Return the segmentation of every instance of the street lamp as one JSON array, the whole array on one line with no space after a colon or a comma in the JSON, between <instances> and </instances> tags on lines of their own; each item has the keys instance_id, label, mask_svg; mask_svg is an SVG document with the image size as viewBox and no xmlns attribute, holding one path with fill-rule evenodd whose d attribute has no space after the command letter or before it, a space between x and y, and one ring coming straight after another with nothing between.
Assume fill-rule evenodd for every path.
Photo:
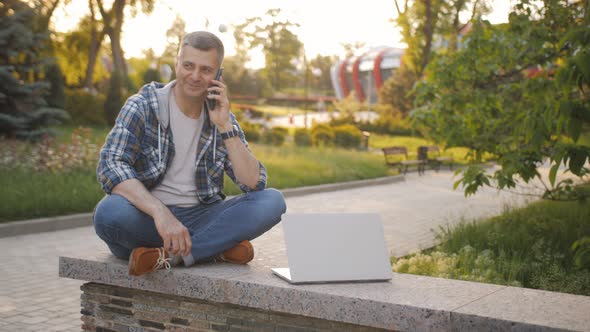
<instances>
[{"instance_id":1,"label":"street lamp","mask_svg":"<svg viewBox=\"0 0 590 332\"><path fill-rule=\"evenodd\" d=\"M367 113L367 117L368 119L371 110L371 106L372 90L372 78L370 72L369 73L367 76L368 84L367 103L368 109Z\"/></svg>"}]
</instances>

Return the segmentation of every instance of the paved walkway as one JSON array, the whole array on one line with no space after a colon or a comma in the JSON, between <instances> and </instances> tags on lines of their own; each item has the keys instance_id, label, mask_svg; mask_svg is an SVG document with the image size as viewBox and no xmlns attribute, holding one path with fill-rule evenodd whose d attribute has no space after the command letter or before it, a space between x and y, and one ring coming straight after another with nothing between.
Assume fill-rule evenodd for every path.
<instances>
[{"instance_id":1,"label":"paved walkway","mask_svg":"<svg viewBox=\"0 0 590 332\"><path fill-rule=\"evenodd\" d=\"M389 249L393 255L400 256L417 249L428 247L434 243L434 229L451 222L456 222L463 218L469 219L478 216L487 216L500 213L506 206L513 206L525 203L524 197L490 190L485 190L469 198L464 198L462 191L452 191L452 173L448 171L434 172L428 171L426 175L408 174L404 182L295 197L287 199L288 213L301 212L376 212L381 214ZM91 227L83 227L62 231L18 236L0 239L0 331L80 331L79 287L83 282L58 277L58 259L59 255L94 253L107 250L95 235ZM280 225L254 241L256 253L256 264L275 266L287 263L281 229Z\"/></svg>"}]
</instances>

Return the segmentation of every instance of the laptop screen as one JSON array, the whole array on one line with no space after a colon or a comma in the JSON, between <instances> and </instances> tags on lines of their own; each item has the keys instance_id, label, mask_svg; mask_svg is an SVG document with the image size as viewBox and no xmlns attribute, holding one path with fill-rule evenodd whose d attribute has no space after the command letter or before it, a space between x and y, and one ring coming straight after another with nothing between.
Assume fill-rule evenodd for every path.
<instances>
[{"instance_id":1,"label":"laptop screen","mask_svg":"<svg viewBox=\"0 0 590 332\"><path fill-rule=\"evenodd\" d=\"M332 214L287 214L282 218L291 278L293 282L340 281L369 280L384 280L391 279L392 274L387 247L384 239L383 228L378 214L340 213Z\"/></svg>"}]
</instances>

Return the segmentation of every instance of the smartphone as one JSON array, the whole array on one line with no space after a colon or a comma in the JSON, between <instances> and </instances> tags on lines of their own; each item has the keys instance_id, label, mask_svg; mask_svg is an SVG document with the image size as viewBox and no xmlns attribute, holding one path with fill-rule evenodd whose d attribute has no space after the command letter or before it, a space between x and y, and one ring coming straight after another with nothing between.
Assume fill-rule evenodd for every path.
<instances>
[{"instance_id":1,"label":"smartphone","mask_svg":"<svg viewBox=\"0 0 590 332\"><path fill-rule=\"evenodd\" d=\"M216 106L216 100L214 99L207 99L209 110L214 110ZM223 70L224 69L220 67L216 75L215 80L219 80L221 77ZM211 92L211 94L219 94L216 92Z\"/></svg>"}]
</instances>

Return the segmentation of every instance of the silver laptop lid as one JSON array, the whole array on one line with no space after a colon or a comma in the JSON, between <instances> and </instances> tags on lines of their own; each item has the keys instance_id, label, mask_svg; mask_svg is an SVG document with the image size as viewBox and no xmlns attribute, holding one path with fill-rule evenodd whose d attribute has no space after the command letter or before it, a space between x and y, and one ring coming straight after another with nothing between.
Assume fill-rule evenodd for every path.
<instances>
[{"instance_id":1,"label":"silver laptop lid","mask_svg":"<svg viewBox=\"0 0 590 332\"><path fill-rule=\"evenodd\" d=\"M287 214L283 216L283 223L291 281L296 282L351 281L374 280L390 280L392 275L389 256L384 238L382 225L378 214L334 213L336 214Z\"/></svg>"}]
</instances>

